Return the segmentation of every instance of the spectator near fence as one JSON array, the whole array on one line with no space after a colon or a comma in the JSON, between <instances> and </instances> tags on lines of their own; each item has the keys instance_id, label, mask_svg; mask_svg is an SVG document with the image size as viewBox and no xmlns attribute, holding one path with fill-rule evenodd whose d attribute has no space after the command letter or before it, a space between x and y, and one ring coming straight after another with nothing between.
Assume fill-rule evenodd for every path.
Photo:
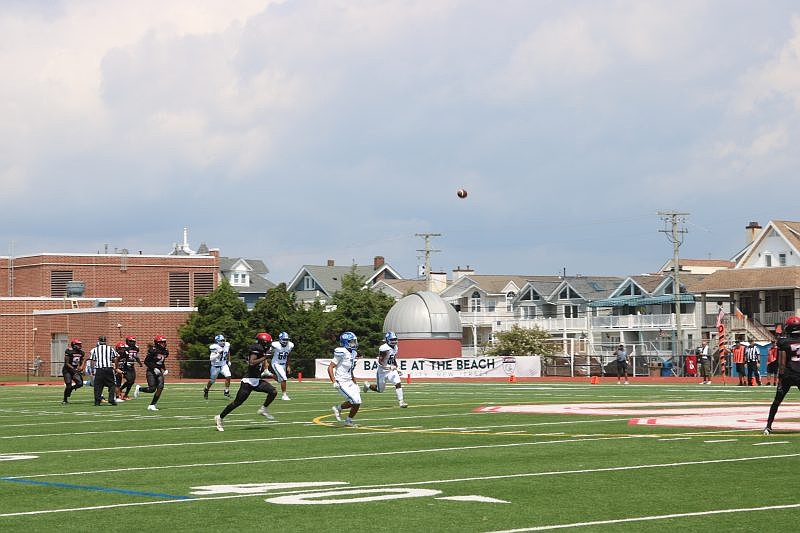
<instances>
[{"instance_id":1,"label":"spectator near fence","mask_svg":"<svg viewBox=\"0 0 800 533\"><path fill-rule=\"evenodd\" d=\"M708 342L704 339L701 345L696 352L698 359L700 369L703 380L700 384L711 384L711 358L709 352Z\"/></svg>"},{"instance_id":2,"label":"spectator near fence","mask_svg":"<svg viewBox=\"0 0 800 533\"><path fill-rule=\"evenodd\" d=\"M615 353L616 361L616 369L618 384L620 384L622 376L624 376L624 383L625 385L629 384L628 377L628 354L623 345L621 343L617 349Z\"/></svg>"},{"instance_id":3,"label":"spectator near fence","mask_svg":"<svg viewBox=\"0 0 800 533\"><path fill-rule=\"evenodd\" d=\"M736 343L732 350L732 356L733 360L739 380L739 386L745 386L745 347L740 343Z\"/></svg>"}]
</instances>

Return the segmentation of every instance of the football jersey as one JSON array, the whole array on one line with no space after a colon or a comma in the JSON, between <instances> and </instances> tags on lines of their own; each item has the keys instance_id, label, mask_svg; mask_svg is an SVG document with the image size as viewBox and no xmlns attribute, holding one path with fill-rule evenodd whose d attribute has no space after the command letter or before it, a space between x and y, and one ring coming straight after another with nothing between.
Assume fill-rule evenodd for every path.
<instances>
[{"instance_id":1,"label":"football jersey","mask_svg":"<svg viewBox=\"0 0 800 533\"><path fill-rule=\"evenodd\" d=\"M393 347L387 344L389 343L385 343L380 346L379 351L379 355L378 362L381 367L387 368L392 366L396 366L396 358L398 351L398 346Z\"/></svg>"},{"instance_id":2,"label":"football jersey","mask_svg":"<svg viewBox=\"0 0 800 533\"><path fill-rule=\"evenodd\" d=\"M786 367L794 372L800 374L800 335L794 334L794 332L788 335L779 337L777 342L779 350L785 351L787 355L786 362Z\"/></svg>"},{"instance_id":3,"label":"football jersey","mask_svg":"<svg viewBox=\"0 0 800 533\"><path fill-rule=\"evenodd\" d=\"M249 348L248 356L246 360L248 364L244 377L246 378L259 380L264 369L264 360L254 365L250 364L250 359L254 354L257 358L261 358L265 356L266 352L265 348L259 343L255 343Z\"/></svg>"},{"instance_id":4,"label":"football jersey","mask_svg":"<svg viewBox=\"0 0 800 533\"><path fill-rule=\"evenodd\" d=\"M151 371L157 368L163 370L165 366L165 360L169 353L168 349L163 349L157 346L153 346L148 351L145 361L145 364Z\"/></svg>"},{"instance_id":5,"label":"football jersey","mask_svg":"<svg viewBox=\"0 0 800 533\"><path fill-rule=\"evenodd\" d=\"M221 343L214 343L209 346L211 363L216 366L222 366L228 363L229 359L230 343L224 341Z\"/></svg>"},{"instance_id":6,"label":"football jersey","mask_svg":"<svg viewBox=\"0 0 800 533\"><path fill-rule=\"evenodd\" d=\"M355 350L351 351L343 347L337 347L334 351L333 361L335 362L334 377L335 381L343 381L352 380L358 354Z\"/></svg>"},{"instance_id":7,"label":"football jersey","mask_svg":"<svg viewBox=\"0 0 800 533\"><path fill-rule=\"evenodd\" d=\"M65 366L76 370L80 368L82 361L85 356L84 352L80 349L76 349L68 348L65 352Z\"/></svg>"},{"instance_id":8,"label":"football jersey","mask_svg":"<svg viewBox=\"0 0 800 533\"><path fill-rule=\"evenodd\" d=\"M127 359L127 368L134 368L135 364L141 364L139 357L139 347L136 345L132 346L128 346L127 349L128 358ZM119 367L122 368L122 366Z\"/></svg>"},{"instance_id":9,"label":"football jersey","mask_svg":"<svg viewBox=\"0 0 800 533\"><path fill-rule=\"evenodd\" d=\"M279 341L275 341L271 343L272 354L272 358L271 360L272 364L286 365L288 360L288 356L294 347L294 345L290 340L284 348Z\"/></svg>"}]
</instances>

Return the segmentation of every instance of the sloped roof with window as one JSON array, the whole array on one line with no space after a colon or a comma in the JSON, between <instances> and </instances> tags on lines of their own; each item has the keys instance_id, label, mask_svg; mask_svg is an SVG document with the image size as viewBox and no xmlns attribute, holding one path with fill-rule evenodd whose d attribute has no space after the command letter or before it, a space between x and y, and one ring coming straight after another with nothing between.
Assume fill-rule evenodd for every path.
<instances>
[{"instance_id":1,"label":"sloped roof with window","mask_svg":"<svg viewBox=\"0 0 800 533\"><path fill-rule=\"evenodd\" d=\"M796 254L800 255L800 222L781 220L772 220L761 230L750 245L747 246L744 251L737 255L737 259L736 268L751 268L746 266L753 254L770 235L773 229L780 236L791 250Z\"/></svg>"},{"instance_id":2,"label":"sloped roof with window","mask_svg":"<svg viewBox=\"0 0 800 533\"><path fill-rule=\"evenodd\" d=\"M308 300L313 299L317 296L316 291L307 291L303 289L302 282L306 275L310 276L314 281L320 292L329 297L342 289L342 281L346 275L353 271L358 276L364 278L367 285L372 285L381 275L388 279L401 279L400 275L388 264L384 264L375 270L372 265L364 266L351 266L303 265L287 286L288 290L296 292L298 297L302 300Z\"/></svg>"},{"instance_id":3,"label":"sloped roof with window","mask_svg":"<svg viewBox=\"0 0 800 533\"><path fill-rule=\"evenodd\" d=\"M717 271L709 275L695 287L695 292L725 292L747 290L788 289L800 288L800 266L790 266L786 267L775 267L747 268Z\"/></svg>"}]
</instances>

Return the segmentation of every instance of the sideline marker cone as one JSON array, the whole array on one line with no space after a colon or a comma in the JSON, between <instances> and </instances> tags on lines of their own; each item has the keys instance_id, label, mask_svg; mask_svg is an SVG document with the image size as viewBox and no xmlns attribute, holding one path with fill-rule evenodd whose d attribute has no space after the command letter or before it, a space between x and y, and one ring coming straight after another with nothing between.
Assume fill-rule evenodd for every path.
<instances>
[{"instance_id":1,"label":"sideline marker cone","mask_svg":"<svg viewBox=\"0 0 800 533\"><path fill-rule=\"evenodd\" d=\"M592 384L598 384L599 382L599 377L597 376L592 376L590 382Z\"/></svg>"},{"instance_id":2,"label":"sideline marker cone","mask_svg":"<svg viewBox=\"0 0 800 533\"><path fill-rule=\"evenodd\" d=\"M302 382L302 378L303 378L302 372L298 372L297 376L297 380L298 382Z\"/></svg>"},{"instance_id":3,"label":"sideline marker cone","mask_svg":"<svg viewBox=\"0 0 800 533\"><path fill-rule=\"evenodd\" d=\"M411 384L411 375L410 372L407 376L407 384Z\"/></svg>"},{"instance_id":4,"label":"sideline marker cone","mask_svg":"<svg viewBox=\"0 0 800 533\"><path fill-rule=\"evenodd\" d=\"M512 373L509 377L509 382L513 383L516 382L516 376L513 374Z\"/></svg>"}]
</instances>

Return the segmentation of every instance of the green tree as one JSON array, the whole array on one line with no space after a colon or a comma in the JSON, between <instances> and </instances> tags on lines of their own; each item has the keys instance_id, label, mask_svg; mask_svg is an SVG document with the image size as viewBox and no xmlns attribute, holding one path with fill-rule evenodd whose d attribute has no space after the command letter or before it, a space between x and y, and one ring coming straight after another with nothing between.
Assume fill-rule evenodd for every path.
<instances>
[{"instance_id":1,"label":"green tree","mask_svg":"<svg viewBox=\"0 0 800 533\"><path fill-rule=\"evenodd\" d=\"M275 287L267 291L265 298L258 300L250 314L250 321L251 329L256 333L260 331L269 332L276 340L278 334L282 331L287 331L293 336L298 324L299 311L296 301L294 292L289 292L285 283L281 283Z\"/></svg>"},{"instance_id":2,"label":"green tree","mask_svg":"<svg viewBox=\"0 0 800 533\"><path fill-rule=\"evenodd\" d=\"M372 291L364 287L365 278L358 275L354 268L343 277L341 290L335 293L330 303L336 305L335 311L331 312L326 325L325 337L332 339L333 343L331 349L337 345L339 335L345 331L351 331L357 335L363 351L367 354L375 352L380 344L384 342L383 327L384 320L390 308L395 304L395 300L381 292Z\"/></svg>"},{"instance_id":3,"label":"green tree","mask_svg":"<svg viewBox=\"0 0 800 533\"><path fill-rule=\"evenodd\" d=\"M181 363L183 375L187 377L196 377L207 376L209 364L208 349L216 334L223 334L231 345L231 359L235 369L241 372L243 364L240 357L235 356L244 352L252 341L253 334L248 324L248 311L246 305L239 298L238 294L224 279L217 288L207 295L197 299L197 311L191 314L187 322L179 331L185 358Z\"/></svg>"},{"instance_id":4,"label":"green tree","mask_svg":"<svg viewBox=\"0 0 800 533\"><path fill-rule=\"evenodd\" d=\"M510 356L540 355L545 356L555 354L555 347L551 341L550 334L545 330L538 328L525 329L515 324L510 330L497 333L495 344L486 351L488 355L497 357Z\"/></svg>"}]
</instances>

